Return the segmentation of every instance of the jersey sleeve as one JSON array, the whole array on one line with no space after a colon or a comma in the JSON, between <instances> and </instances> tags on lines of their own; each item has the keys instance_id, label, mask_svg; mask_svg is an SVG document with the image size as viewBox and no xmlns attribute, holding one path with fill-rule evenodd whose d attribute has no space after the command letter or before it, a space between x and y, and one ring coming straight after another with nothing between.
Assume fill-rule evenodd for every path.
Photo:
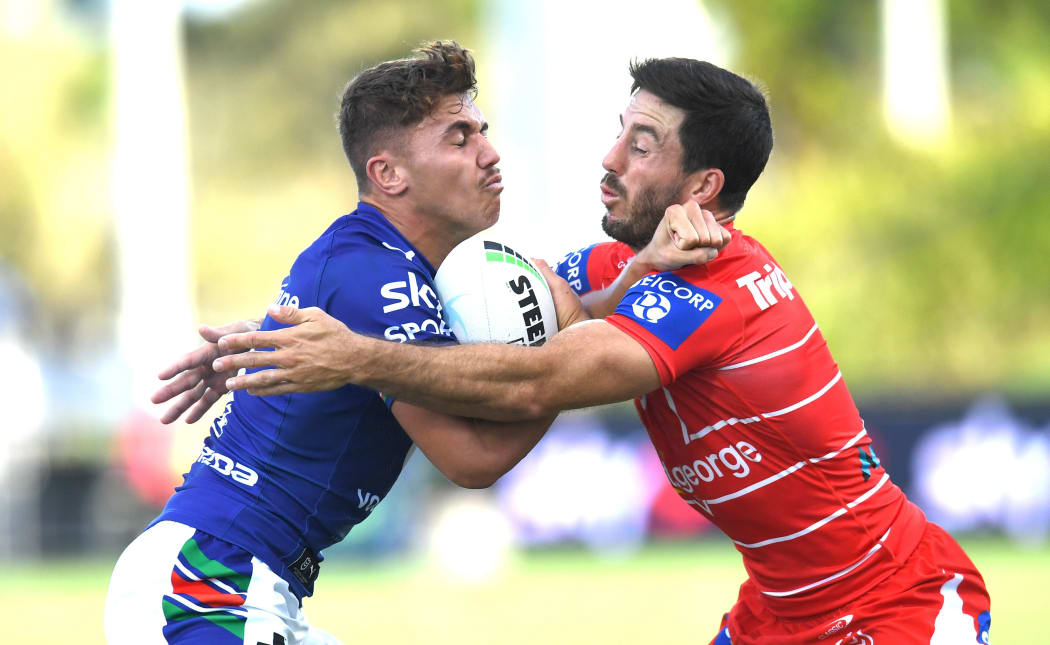
<instances>
[{"instance_id":1,"label":"jersey sleeve","mask_svg":"<svg viewBox=\"0 0 1050 645\"><path fill-rule=\"evenodd\" d=\"M604 319L636 340L648 351L658 371L661 383L664 387L690 370L715 365L740 338L742 319L734 302L718 294L711 285L703 286L691 283L676 272L666 272L647 276L628 290L613 314Z\"/></svg>"},{"instance_id":2,"label":"jersey sleeve","mask_svg":"<svg viewBox=\"0 0 1050 645\"><path fill-rule=\"evenodd\" d=\"M626 261L632 254L625 246L614 242L603 242L566 254L554 267L554 272L567 281L577 294L582 295L591 291L603 289L614 281L626 265Z\"/></svg>"},{"instance_id":3,"label":"jersey sleeve","mask_svg":"<svg viewBox=\"0 0 1050 645\"><path fill-rule=\"evenodd\" d=\"M583 249L568 253L552 268L556 274L566 280L576 293L582 295L592 290L589 279L587 270L591 253L598 244L594 244Z\"/></svg>"}]
</instances>

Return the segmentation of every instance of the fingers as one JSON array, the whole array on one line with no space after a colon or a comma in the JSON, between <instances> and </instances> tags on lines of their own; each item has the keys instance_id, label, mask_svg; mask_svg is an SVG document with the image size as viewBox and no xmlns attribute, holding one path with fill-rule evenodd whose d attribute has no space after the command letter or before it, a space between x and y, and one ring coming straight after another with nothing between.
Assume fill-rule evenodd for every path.
<instances>
[{"instance_id":1,"label":"fingers","mask_svg":"<svg viewBox=\"0 0 1050 645\"><path fill-rule=\"evenodd\" d=\"M230 377L225 384L228 390L247 390L253 394L258 390L290 382L288 370L282 369L272 369Z\"/></svg>"},{"instance_id":2,"label":"fingers","mask_svg":"<svg viewBox=\"0 0 1050 645\"><path fill-rule=\"evenodd\" d=\"M547 283L549 288L552 290L561 282L565 282L564 279L559 276L553 271L545 260L537 258L530 258Z\"/></svg>"},{"instance_id":3,"label":"fingers","mask_svg":"<svg viewBox=\"0 0 1050 645\"><path fill-rule=\"evenodd\" d=\"M713 213L705 209L700 209L700 215L705 229L709 238L709 244L705 245L721 250L732 240L730 232L719 224L716 220Z\"/></svg>"},{"instance_id":4,"label":"fingers","mask_svg":"<svg viewBox=\"0 0 1050 645\"><path fill-rule=\"evenodd\" d=\"M225 394L226 390L219 391L213 388L208 388L203 397L192 408L185 418L185 422L189 424L199 421L211 407L218 400Z\"/></svg>"},{"instance_id":5,"label":"fingers","mask_svg":"<svg viewBox=\"0 0 1050 645\"><path fill-rule=\"evenodd\" d=\"M260 388L247 389L248 393L255 396L269 396L282 394L295 393L302 391L296 384L288 382Z\"/></svg>"},{"instance_id":6,"label":"fingers","mask_svg":"<svg viewBox=\"0 0 1050 645\"><path fill-rule=\"evenodd\" d=\"M214 327L207 325L201 325L198 329L199 335L205 340L210 343L217 343L221 337L228 334L255 331L259 326L258 321L245 321L237 321L218 327Z\"/></svg>"},{"instance_id":7,"label":"fingers","mask_svg":"<svg viewBox=\"0 0 1050 645\"><path fill-rule=\"evenodd\" d=\"M228 334L219 339L218 347L221 354L235 354L253 349L272 348L283 348L294 339L294 333L291 328L267 331L255 331ZM301 309L273 304L268 307L268 314L274 321L282 324L295 325L313 321L318 321L331 317L320 309L316 307ZM224 368L217 368L216 371L224 371Z\"/></svg>"},{"instance_id":8,"label":"fingers","mask_svg":"<svg viewBox=\"0 0 1050 645\"><path fill-rule=\"evenodd\" d=\"M176 420L199 399L206 389L206 385L201 382L191 390L188 391L176 400L163 414L160 419L162 424L170 424Z\"/></svg>"},{"instance_id":9,"label":"fingers","mask_svg":"<svg viewBox=\"0 0 1050 645\"><path fill-rule=\"evenodd\" d=\"M168 401L178 395L195 387L203 381L203 368L199 367L182 372L175 380L166 384L154 393L151 397L151 402L155 404L160 404Z\"/></svg>"},{"instance_id":10,"label":"fingers","mask_svg":"<svg viewBox=\"0 0 1050 645\"><path fill-rule=\"evenodd\" d=\"M218 348L222 354L236 354L253 349L281 347L287 335L284 329L272 331L257 331L225 335L218 342ZM215 371L225 371L230 368L212 366ZM217 361L214 365L218 365Z\"/></svg>"},{"instance_id":11,"label":"fingers","mask_svg":"<svg viewBox=\"0 0 1050 645\"><path fill-rule=\"evenodd\" d=\"M206 364L218 355L217 346L213 344L209 343L203 345L192 351L186 354L171 365L163 370L158 374L158 378L162 380L168 380L180 373Z\"/></svg>"},{"instance_id":12,"label":"fingers","mask_svg":"<svg viewBox=\"0 0 1050 645\"><path fill-rule=\"evenodd\" d=\"M233 372L243 369L248 369L272 367L285 367L277 362L283 359L284 355L278 351L245 351L240 353L236 353L216 359L212 364L212 368L216 373L225 372Z\"/></svg>"},{"instance_id":13,"label":"fingers","mask_svg":"<svg viewBox=\"0 0 1050 645\"><path fill-rule=\"evenodd\" d=\"M314 318L314 311L321 311L317 307L312 307L301 309L295 307L283 305L272 304L268 306L267 313L271 319L279 323L291 325L296 325L305 322Z\"/></svg>"},{"instance_id":14,"label":"fingers","mask_svg":"<svg viewBox=\"0 0 1050 645\"><path fill-rule=\"evenodd\" d=\"M694 223L686 206L676 204L669 207L665 210L664 221L668 236L679 250L686 250L701 245L699 230Z\"/></svg>"},{"instance_id":15,"label":"fingers","mask_svg":"<svg viewBox=\"0 0 1050 645\"><path fill-rule=\"evenodd\" d=\"M717 223L712 212L701 208L699 204L693 201L682 204L672 205L665 210L664 223L667 235L673 242L676 248L683 251L702 247L722 248L731 241L731 234Z\"/></svg>"},{"instance_id":16,"label":"fingers","mask_svg":"<svg viewBox=\"0 0 1050 645\"><path fill-rule=\"evenodd\" d=\"M676 246L681 250L687 250L699 247L709 247L720 251L732 240L731 233L717 222L712 212L701 207L698 203L691 201L684 204L670 207L665 214L668 222L681 237L681 241L676 241Z\"/></svg>"},{"instance_id":17,"label":"fingers","mask_svg":"<svg viewBox=\"0 0 1050 645\"><path fill-rule=\"evenodd\" d=\"M578 321L588 318L579 296L566 280L554 272L543 259L531 258L546 280L554 302L558 329L564 329Z\"/></svg>"}]
</instances>

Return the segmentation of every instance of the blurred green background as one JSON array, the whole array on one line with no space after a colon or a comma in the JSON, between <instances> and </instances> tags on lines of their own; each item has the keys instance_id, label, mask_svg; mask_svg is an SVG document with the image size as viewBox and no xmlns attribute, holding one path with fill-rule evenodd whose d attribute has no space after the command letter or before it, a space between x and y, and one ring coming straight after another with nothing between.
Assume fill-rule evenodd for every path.
<instances>
[{"instance_id":1,"label":"blurred green background","mask_svg":"<svg viewBox=\"0 0 1050 645\"><path fill-rule=\"evenodd\" d=\"M895 132L885 104L885 6L890 1L730 0L677 3L703 9L729 68L757 81L768 92L776 135L774 155L736 223L772 251L813 312L863 411L897 431L894 475L918 480L906 435L963 416L970 403L992 393L1024 419L1021 437L1040 472L1016 485L1046 499L1050 427L1050 175L1050 4L1036 0L931 2L943 10L947 112L944 133L929 140ZM196 451L207 424L159 430L131 415L145 404L133 396L117 321L121 308L120 232L113 216L114 54L110 39L111 4L102 0L0 0L0 272L0 349L10 369L1 386L6 410L28 410L36 399L18 388L39 379L41 409L16 415L0 451L0 564L5 571L0 603L16 615L13 642L100 642L100 610L109 569L119 550L151 517ZM508 53L503 38L532 7L493 0L188 2L178 23L188 151L189 308L195 321L217 323L259 315L296 254L356 201L355 187L336 135L333 116L341 87L359 70L434 38L454 38L476 51L481 88L479 98L509 169L518 147L512 129L528 126L499 94L518 80L498 60L554 76L542 50L564 46L552 36ZM684 537L600 555L571 545L513 551L500 571L481 582L460 581L430 561L414 532L390 554L375 546L334 559L305 610L317 624L351 642L649 642L662 639L708 642L743 577L738 557L724 539ZM995 643L1028 642L1050 597L1036 582L1050 578L1050 553L1041 519L1021 539L995 522L959 523L964 541L992 589ZM547 25L592 12L609 24L629 25L657 5L535 2ZM577 156L594 169L581 191L594 193L593 242L600 239L596 190L603 148L569 139L542 160L553 168ZM442 500L452 487L424 465L402 494ZM594 57L558 60L555 69L586 94ZM507 173L506 206L529 175ZM620 429L634 422L628 407L606 413ZM621 27L614 52L631 51L630 31ZM94 493L87 502L69 495L87 482ZM615 54L605 63L621 71L629 59ZM603 114L612 125L623 102ZM382 544L383 519L370 528Z\"/></svg>"},{"instance_id":2,"label":"blurred green background","mask_svg":"<svg viewBox=\"0 0 1050 645\"><path fill-rule=\"evenodd\" d=\"M1050 47L1046 46L1050 6L1038 1L947 2L951 120L950 138L930 149L917 150L892 139L885 126L881 99L879 2L747 1L703 3L734 37L732 67L768 89L777 140L771 164L738 223L770 248L808 300L855 392L969 393L991 388L1024 397L1039 397L1050 379L1050 291L1047 287L1050 229L1047 169L1050 165ZM255 2L208 20L192 13L184 28L192 198L193 292L200 321L223 321L253 314L270 298L287 265L335 216L352 208L356 191L333 128L336 99L345 81L365 66L398 56L427 38L456 38L476 50L482 86L479 102L486 108L486 49L481 0L436 3L407 0L376 3L319 0L305 3ZM76 334L71 352L114 341L111 321L118 298L106 160L113 128L109 106L110 59L106 46L105 2L36 2L44 16L30 34L0 39L4 78L0 160L0 257L15 267L38 298L36 335L45 346L66 344ZM603 150L585 150L596 170ZM504 129L492 114L494 139ZM623 105L611 105L610 121Z\"/></svg>"}]
</instances>

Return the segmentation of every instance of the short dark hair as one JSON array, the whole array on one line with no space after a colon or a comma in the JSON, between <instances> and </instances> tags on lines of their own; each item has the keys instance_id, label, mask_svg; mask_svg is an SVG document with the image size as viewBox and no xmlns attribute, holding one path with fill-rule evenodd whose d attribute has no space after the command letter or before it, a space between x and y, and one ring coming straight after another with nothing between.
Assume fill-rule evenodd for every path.
<instances>
[{"instance_id":1,"label":"short dark hair","mask_svg":"<svg viewBox=\"0 0 1050 645\"><path fill-rule=\"evenodd\" d=\"M632 62L629 69L633 80L632 93L642 89L685 111L685 117L679 129L679 138L683 148L682 170L687 174L704 168L719 168L725 176L725 183L718 197L720 206L734 212L741 209L748 191L764 169L773 145L773 136L769 113L764 96L756 86L740 76L707 62L682 58L663 58Z\"/></svg>"},{"instance_id":2,"label":"short dark hair","mask_svg":"<svg viewBox=\"0 0 1050 645\"><path fill-rule=\"evenodd\" d=\"M342 95L337 121L343 148L356 177L359 192L365 193L370 190L365 167L368 159L400 129L420 122L430 113L441 98L453 94L476 94L475 64L471 53L454 41L433 41L413 51L414 57L383 62L360 73L347 84Z\"/></svg>"}]
</instances>

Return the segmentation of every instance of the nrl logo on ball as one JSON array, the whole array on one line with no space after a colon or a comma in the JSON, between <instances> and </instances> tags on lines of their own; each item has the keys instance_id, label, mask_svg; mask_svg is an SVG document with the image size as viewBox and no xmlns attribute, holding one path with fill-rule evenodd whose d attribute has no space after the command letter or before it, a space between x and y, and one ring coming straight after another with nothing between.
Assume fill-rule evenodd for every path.
<instances>
[{"instance_id":1,"label":"nrl logo on ball","mask_svg":"<svg viewBox=\"0 0 1050 645\"><path fill-rule=\"evenodd\" d=\"M458 340L465 343L489 342L540 346L558 331L556 313L549 287L539 271L526 255L505 244L480 236L475 236L458 245L442 263L434 280L447 322Z\"/></svg>"}]
</instances>

